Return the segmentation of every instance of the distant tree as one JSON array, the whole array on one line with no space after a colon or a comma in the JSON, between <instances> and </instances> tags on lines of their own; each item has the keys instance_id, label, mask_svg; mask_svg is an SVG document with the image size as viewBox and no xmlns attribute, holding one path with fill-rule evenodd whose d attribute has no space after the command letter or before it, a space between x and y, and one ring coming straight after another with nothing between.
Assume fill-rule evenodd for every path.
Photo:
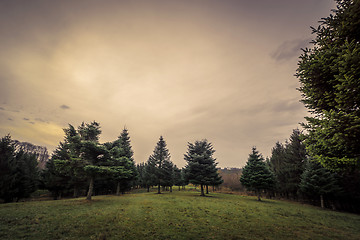
<instances>
[{"instance_id":1,"label":"distant tree","mask_svg":"<svg viewBox=\"0 0 360 240\"><path fill-rule=\"evenodd\" d=\"M59 169L56 165L54 160L57 158L53 155L47 162L45 166L45 168L41 173L41 179L43 183L45 189L49 190L52 194L55 200L61 198L62 194L69 189L70 189L70 177L66 171L66 173L59 171ZM74 194L75 196L75 191Z\"/></svg>"},{"instance_id":2,"label":"distant tree","mask_svg":"<svg viewBox=\"0 0 360 240\"><path fill-rule=\"evenodd\" d=\"M170 179L168 179L169 176L167 170L168 172L168 167L170 160L170 154L165 141L161 135L160 138L154 150L152 156L151 154L147 162L148 166L148 173L151 175L150 178L156 177L156 185L158 185L158 194L160 194L161 193L160 188L161 186L165 186L166 182Z\"/></svg>"},{"instance_id":3,"label":"distant tree","mask_svg":"<svg viewBox=\"0 0 360 240\"><path fill-rule=\"evenodd\" d=\"M269 160L269 165L270 169L273 173L275 178L275 185L274 190L279 193L283 195L286 191L286 188L285 188L287 180L286 175L286 154L284 145L277 141L275 145L272 149L271 156Z\"/></svg>"},{"instance_id":4,"label":"distant tree","mask_svg":"<svg viewBox=\"0 0 360 240\"><path fill-rule=\"evenodd\" d=\"M169 187L170 188L170 192L172 192L172 187L174 184L174 164L168 159L169 160L165 160L162 166L163 172L163 184L161 184L165 187Z\"/></svg>"},{"instance_id":5,"label":"distant tree","mask_svg":"<svg viewBox=\"0 0 360 240\"><path fill-rule=\"evenodd\" d=\"M312 199L316 197L320 199L321 207L323 208L325 207L324 200L325 197L334 197L334 195L339 194L342 190L338 183L336 175L323 167L320 163L312 161L308 161L305 170L301 176L300 190L304 196Z\"/></svg>"},{"instance_id":6,"label":"distant tree","mask_svg":"<svg viewBox=\"0 0 360 240\"><path fill-rule=\"evenodd\" d=\"M307 157L305 146L302 139L302 132L298 129L294 129L288 141L285 146L285 162L281 171L284 177L283 182L279 183L283 185L283 189L288 196L290 194L291 198L296 198L299 189L299 185L301 180L301 175L304 170Z\"/></svg>"},{"instance_id":7,"label":"distant tree","mask_svg":"<svg viewBox=\"0 0 360 240\"><path fill-rule=\"evenodd\" d=\"M337 0L337 9L328 17L321 19L319 28L312 28L315 37L312 48L306 49L300 57L299 66L296 73L301 85L299 89L303 97L302 101L313 115L306 118L307 122L304 126L308 133L305 141L309 155L328 169L339 171L356 168L360 166L360 60L360 1L348 0Z\"/></svg>"},{"instance_id":8,"label":"distant tree","mask_svg":"<svg viewBox=\"0 0 360 240\"><path fill-rule=\"evenodd\" d=\"M144 188L146 188L145 181L144 183L145 167L145 163L140 163L136 165L136 169L137 169L138 176L136 180L136 183L137 187Z\"/></svg>"},{"instance_id":9,"label":"distant tree","mask_svg":"<svg viewBox=\"0 0 360 240\"><path fill-rule=\"evenodd\" d=\"M157 173L155 162L150 159L150 156L146 164L145 162L144 168L143 179L143 183L146 187L148 192L150 191L150 187L153 186L158 185L158 181L156 173Z\"/></svg>"},{"instance_id":10,"label":"distant tree","mask_svg":"<svg viewBox=\"0 0 360 240\"><path fill-rule=\"evenodd\" d=\"M27 153L22 150L16 153L17 168L16 171L16 178L15 187L16 191L15 196L17 200L30 197L31 193L35 192L37 190L39 182L39 172L37 158L36 154L31 154Z\"/></svg>"},{"instance_id":11,"label":"distant tree","mask_svg":"<svg viewBox=\"0 0 360 240\"><path fill-rule=\"evenodd\" d=\"M39 181L37 162L35 155L26 153L22 150L15 152L14 141L11 140L11 136L8 135L0 139L0 198L6 202L10 202L14 200L18 200L29 197L37 188Z\"/></svg>"},{"instance_id":12,"label":"distant tree","mask_svg":"<svg viewBox=\"0 0 360 240\"><path fill-rule=\"evenodd\" d=\"M186 173L188 181L193 184L200 185L201 187L201 196L205 196L204 191L204 187L220 182L221 177L219 175L216 168L217 163L215 162L216 160L213 156L215 151L211 143L209 143L206 139L201 141L195 141L195 143L188 143L188 149L185 155L184 153L184 158L187 163L186 168Z\"/></svg>"},{"instance_id":13,"label":"distant tree","mask_svg":"<svg viewBox=\"0 0 360 240\"><path fill-rule=\"evenodd\" d=\"M11 139L10 134L0 139L0 198L7 202L11 202L13 199L16 192L15 186L16 182L16 174L17 164L15 150L14 145Z\"/></svg>"},{"instance_id":14,"label":"distant tree","mask_svg":"<svg viewBox=\"0 0 360 240\"><path fill-rule=\"evenodd\" d=\"M252 151L249 155L248 161L243 169L242 174L240 178L240 181L248 190L253 191L257 194L259 202L261 200L261 191L264 190L271 189L274 184L274 177L272 173L269 169L264 160L263 156L255 149L257 148L253 146Z\"/></svg>"},{"instance_id":15,"label":"distant tree","mask_svg":"<svg viewBox=\"0 0 360 240\"><path fill-rule=\"evenodd\" d=\"M174 185L179 187L179 191L180 191L180 187L183 186L184 186L184 182L183 175L181 171L181 169L179 169L175 164L174 166Z\"/></svg>"}]
</instances>

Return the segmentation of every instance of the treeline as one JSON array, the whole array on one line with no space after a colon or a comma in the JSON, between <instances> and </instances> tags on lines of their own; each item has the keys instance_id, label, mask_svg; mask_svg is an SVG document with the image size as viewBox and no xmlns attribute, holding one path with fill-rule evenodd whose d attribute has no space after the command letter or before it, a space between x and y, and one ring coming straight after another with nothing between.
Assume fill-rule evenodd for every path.
<instances>
[{"instance_id":1,"label":"treeline","mask_svg":"<svg viewBox=\"0 0 360 240\"><path fill-rule=\"evenodd\" d=\"M6 202L17 201L22 198L28 197L38 188L50 190L55 200L64 196L78 197L86 195L89 201L93 195L114 194L118 195L134 188L143 187L149 189L155 185L159 191L168 189L172 191L173 186L183 187L189 183L201 186L201 196L205 195L204 188L208 194L208 186L217 186L223 182L217 171L215 160L212 155L215 151L210 143L205 140L189 143L185 158L187 165L180 170L170 159L170 153L163 137L161 136L153 152L146 163L135 164L128 130L124 129L115 141L103 143L98 143L101 132L99 123L95 122L83 123L76 128L71 125L64 129L64 139L54 151L44 170L37 169L36 155L15 151L14 143L9 135L1 139L1 175L0 180L1 192L0 199Z\"/></svg>"},{"instance_id":2,"label":"treeline","mask_svg":"<svg viewBox=\"0 0 360 240\"><path fill-rule=\"evenodd\" d=\"M44 170L40 170L37 166L36 155L22 152L22 150L16 153L14 143L9 135L1 139L1 151L0 155L1 173L0 181L1 191L0 199L6 202L17 201L22 198L29 197L37 188L50 190L55 200L64 196L71 196L75 197L87 195L87 199L91 200L91 196L96 192L96 194L104 194L124 192L134 186L137 176L137 170L133 158L133 154L127 129L124 129L118 138L114 142L99 143L99 137L101 133L100 126L96 121L88 124L82 123L77 129L71 125L64 129L65 136L53 153Z\"/></svg>"},{"instance_id":3,"label":"treeline","mask_svg":"<svg viewBox=\"0 0 360 240\"><path fill-rule=\"evenodd\" d=\"M304 141L304 136L299 129L295 129L288 140L284 143L277 142L272 150L271 157L265 160L254 146L250 154L246 165L241 176L240 181L248 190L256 192L260 200L261 193L266 194L268 197L275 198L287 199L306 202L326 208L356 212L360 212L360 179L359 170L355 168L341 171L332 171L327 169L308 155Z\"/></svg>"}]
</instances>

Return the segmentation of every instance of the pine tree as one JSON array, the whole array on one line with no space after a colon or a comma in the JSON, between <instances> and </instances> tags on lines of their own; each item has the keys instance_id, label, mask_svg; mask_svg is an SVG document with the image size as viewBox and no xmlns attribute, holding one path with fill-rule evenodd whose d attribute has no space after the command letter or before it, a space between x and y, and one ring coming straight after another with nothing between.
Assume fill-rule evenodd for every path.
<instances>
[{"instance_id":1,"label":"pine tree","mask_svg":"<svg viewBox=\"0 0 360 240\"><path fill-rule=\"evenodd\" d=\"M26 153L22 150L16 153L17 168L16 169L16 179L15 186L16 192L14 196L16 197L17 201L21 199L30 197L30 194L36 191L39 183L39 172L37 159L35 154Z\"/></svg>"},{"instance_id":2,"label":"pine tree","mask_svg":"<svg viewBox=\"0 0 360 240\"><path fill-rule=\"evenodd\" d=\"M184 181L183 176L181 170L182 169L179 169L175 164L174 167L174 185L179 187L179 191L180 191L180 187L184 185Z\"/></svg>"},{"instance_id":3,"label":"pine tree","mask_svg":"<svg viewBox=\"0 0 360 240\"><path fill-rule=\"evenodd\" d=\"M242 174L240 178L240 182L247 188L247 190L253 191L257 194L259 202L261 200L261 191L264 190L271 189L274 184L274 177L265 162L262 156L256 149L256 147L253 147L245 167L243 169Z\"/></svg>"},{"instance_id":4,"label":"pine tree","mask_svg":"<svg viewBox=\"0 0 360 240\"><path fill-rule=\"evenodd\" d=\"M151 174L151 178L155 176L156 180L156 185L158 185L158 194L160 194L161 193L160 188L161 186L165 186L166 182L170 179L168 179L169 175L167 173L167 166L169 161L170 163L170 154L165 141L161 135L160 138L154 150L152 155L150 155L148 162L148 166L149 174Z\"/></svg>"},{"instance_id":5,"label":"pine tree","mask_svg":"<svg viewBox=\"0 0 360 240\"><path fill-rule=\"evenodd\" d=\"M340 193L341 191L336 175L323 167L320 163L312 161L308 161L305 170L301 176L300 190L302 194L312 199L316 197L319 198L321 207L323 208L325 207L324 200L325 197L330 197Z\"/></svg>"},{"instance_id":6,"label":"pine tree","mask_svg":"<svg viewBox=\"0 0 360 240\"><path fill-rule=\"evenodd\" d=\"M14 200L18 200L29 197L37 188L39 181L39 176L38 171L37 160L35 155L26 153L22 150L18 151L15 150L14 141L11 140L11 136L7 135L0 140L0 198L6 202L10 202Z\"/></svg>"},{"instance_id":7,"label":"pine tree","mask_svg":"<svg viewBox=\"0 0 360 240\"><path fill-rule=\"evenodd\" d=\"M150 191L150 187L153 186L157 185L158 183L156 172L157 168L156 170L155 162L150 159L150 156L148 160L145 164L144 169L143 180L144 184L146 187L148 192Z\"/></svg>"},{"instance_id":8,"label":"pine tree","mask_svg":"<svg viewBox=\"0 0 360 240\"><path fill-rule=\"evenodd\" d=\"M274 175L275 179L274 190L279 193L282 194L286 193L285 183L287 180L285 174L286 156L285 149L284 145L278 142L277 141L275 145L272 149L271 157L270 157L269 161L269 165L270 169Z\"/></svg>"},{"instance_id":9,"label":"pine tree","mask_svg":"<svg viewBox=\"0 0 360 240\"><path fill-rule=\"evenodd\" d=\"M132 148L129 134L127 129L125 127L122 132L116 141L114 142L113 147L118 147L120 151L118 157L122 159L121 161L120 159L120 166L121 166L125 167L123 168L129 173L125 175L123 174L122 173L120 178L117 179L119 179L117 187L117 195L119 195L120 189L122 193L126 190L131 188L133 184L137 177L138 172L137 171L134 160L133 156L133 152Z\"/></svg>"},{"instance_id":10,"label":"pine tree","mask_svg":"<svg viewBox=\"0 0 360 240\"><path fill-rule=\"evenodd\" d=\"M297 198L297 193L299 189L299 185L301 180L301 174L303 173L307 156L305 146L302 139L302 135L300 129L294 129L285 147L285 160L284 167L281 171L285 178L282 183L285 191L288 196L288 194L293 198Z\"/></svg>"},{"instance_id":11,"label":"pine tree","mask_svg":"<svg viewBox=\"0 0 360 240\"><path fill-rule=\"evenodd\" d=\"M174 167L173 163L169 160L165 160L162 166L163 172L163 177L164 181L163 182L163 186L168 187L170 188L170 192L172 192L172 187L174 184Z\"/></svg>"},{"instance_id":12,"label":"pine tree","mask_svg":"<svg viewBox=\"0 0 360 240\"><path fill-rule=\"evenodd\" d=\"M16 172L17 164L15 150L14 145L11 139L10 134L0 139L0 198L7 202L11 202L13 199L16 192L15 186L16 180Z\"/></svg>"},{"instance_id":13,"label":"pine tree","mask_svg":"<svg viewBox=\"0 0 360 240\"><path fill-rule=\"evenodd\" d=\"M216 167L217 163L215 162L216 160L213 156L215 151L211 143L209 143L206 139L201 141L195 141L195 143L188 143L188 149L185 155L184 153L184 158L187 163L186 168L186 173L188 181L193 184L197 184L201 186L201 196L205 196L204 191L204 186L215 184L219 182L221 178L218 173Z\"/></svg>"},{"instance_id":14,"label":"pine tree","mask_svg":"<svg viewBox=\"0 0 360 240\"><path fill-rule=\"evenodd\" d=\"M299 66L296 74L301 84L299 90L302 94L302 101L313 115L306 118L307 122L303 125L307 129L306 144L309 155L328 169L339 171L355 169L359 169L360 163L360 66L360 1L348 0L337 0L337 9L329 17L323 18L317 28L312 28L315 37L312 48L306 49L300 57Z\"/></svg>"}]
</instances>

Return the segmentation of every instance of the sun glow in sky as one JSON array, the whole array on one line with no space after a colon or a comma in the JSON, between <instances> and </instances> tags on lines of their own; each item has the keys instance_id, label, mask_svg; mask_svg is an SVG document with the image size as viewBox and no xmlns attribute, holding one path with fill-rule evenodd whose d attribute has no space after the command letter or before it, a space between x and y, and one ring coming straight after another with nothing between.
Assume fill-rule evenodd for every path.
<instances>
[{"instance_id":1,"label":"sun glow in sky","mask_svg":"<svg viewBox=\"0 0 360 240\"><path fill-rule=\"evenodd\" d=\"M69 124L76 126L95 120L100 123L102 130L101 142L115 140L124 127L128 127L137 163L146 161L153 150L161 134L166 141L174 163L180 167L184 166L183 156L189 142L206 138L213 143L219 167L243 167L253 146L268 157L276 141L284 142L308 113L299 100L298 81L294 76L301 49L307 46L312 37L310 26L317 26L319 18L328 16L335 3L331 0L284 0L266 1L205 0L191 1L153 0L117 1L113 0L99 1L94 0L86 1L5 0L0 2L0 131L1 137L9 133L15 139L49 147L50 153L63 139L63 129Z\"/></svg>"}]
</instances>

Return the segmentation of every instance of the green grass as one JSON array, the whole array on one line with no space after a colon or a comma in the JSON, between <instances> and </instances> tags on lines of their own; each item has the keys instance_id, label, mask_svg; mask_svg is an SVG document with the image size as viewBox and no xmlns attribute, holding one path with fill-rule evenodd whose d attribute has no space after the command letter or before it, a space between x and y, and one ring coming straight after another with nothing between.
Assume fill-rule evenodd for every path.
<instances>
[{"instance_id":1,"label":"green grass","mask_svg":"<svg viewBox=\"0 0 360 240\"><path fill-rule=\"evenodd\" d=\"M336 212L284 201L265 200L261 202L256 201L256 198L236 195L213 193L208 197L200 197L198 192L174 190L173 193L156 194L152 192L146 193L127 194L122 196L96 196L90 203L83 198L66 200L13 203L0 205L0 239L278 239L360 239L360 215Z\"/></svg>"}]
</instances>

